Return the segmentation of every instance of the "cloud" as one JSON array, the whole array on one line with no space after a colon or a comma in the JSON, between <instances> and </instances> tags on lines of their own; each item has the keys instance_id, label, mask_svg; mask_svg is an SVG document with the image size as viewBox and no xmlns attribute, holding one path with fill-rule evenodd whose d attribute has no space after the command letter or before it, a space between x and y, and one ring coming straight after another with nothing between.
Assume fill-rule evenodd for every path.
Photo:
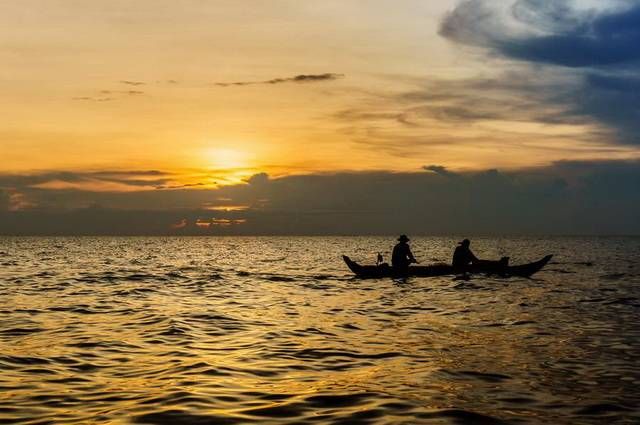
<instances>
[{"instance_id":1,"label":"cloud","mask_svg":"<svg viewBox=\"0 0 640 425\"><path fill-rule=\"evenodd\" d=\"M102 102L106 102L115 100L124 96L137 96L144 95L146 92L139 90L100 90L99 92L100 96L85 96L73 97L72 100L83 101ZM118 97L114 97L114 95L121 95Z\"/></svg>"},{"instance_id":2,"label":"cloud","mask_svg":"<svg viewBox=\"0 0 640 425\"><path fill-rule=\"evenodd\" d=\"M15 211L8 211L6 194L1 195L0 234L243 234L247 235L270 234L393 234L405 232L415 234L640 234L640 191L640 161L561 161L548 166L508 172L492 169L476 172L452 172L439 165L427 165L424 170L411 173L374 172L301 175L275 178L260 173L241 184L213 188L158 190L141 185L137 191L109 192L33 187L34 176L3 176L0 185L21 193L30 204Z\"/></svg>"},{"instance_id":3,"label":"cloud","mask_svg":"<svg viewBox=\"0 0 640 425\"><path fill-rule=\"evenodd\" d=\"M423 169L427 171L430 171L442 176L447 177L451 177L456 176L456 173L452 172L445 167L444 166L436 165L431 165L427 166L424 166Z\"/></svg>"},{"instance_id":4,"label":"cloud","mask_svg":"<svg viewBox=\"0 0 640 425\"><path fill-rule=\"evenodd\" d=\"M607 7L580 9L573 0L513 0L509 1L477 0L465 0L446 16L441 23L440 34L458 44L482 48L492 55L521 62L532 67L529 73L539 72L544 67L555 67L563 81L572 80L558 92L554 91L561 85L555 80L542 80L539 103L560 108L556 113L557 119L571 121L579 117L590 119L614 132L617 142L630 145L640 145L640 96L638 74L640 68L640 3L636 1L620 1L607 3ZM514 94L526 94L516 88Z\"/></svg>"},{"instance_id":5,"label":"cloud","mask_svg":"<svg viewBox=\"0 0 640 425\"><path fill-rule=\"evenodd\" d=\"M374 149L399 158L413 159L433 155L453 163L477 162L518 165L519 155L535 155L542 163L565 157L609 155L628 156L631 149L628 145L616 144L614 130L593 119L592 114L578 108L582 82L556 68L532 69L518 65L488 76L451 79L428 77L404 82L408 87L401 91L358 98L350 107L334 114L330 117L341 124L340 131L353 142L365 149ZM623 112L608 108L619 120L624 116ZM481 158L475 157L476 153L485 155ZM580 102L588 102L584 96Z\"/></svg>"},{"instance_id":6,"label":"cloud","mask_svg":"<svg viewBox=\"0 0 640 425\"><path fill-rule=\"evenodd\" d=\"M93 171L81 172L57 171L18 175L0 174L0 187L20 188L21 192L25 193L30 191L44 189L85 191L92 192L112 192L135 191L143 189L151 190L161 186L170 185L175 179L174 175L156 170L115 170L113 171Z\"/></svg>"},{"instance_id":7,"label":"cloud","mask_svg":"<svg viewBox=\"0 0 640 425\"><path fill-rule=\"evenodd\" d=\"M520 0L500 3L490 0L465 0L446 16L440 28L440 34L457 42L473 45L480 45L493 49L504 56L531 62L545 63L570 67L599 67L636 61L640 59L640 51L636 48L640 41L640 4L626 1L626 7L602 10L580 9L574 6L576 2L565 0Z\"/></svg>"},{"instance_id":8,"label":"cloud","mask_svg":"<svg viewBox=\"0 0 640 425\"><path fill-rule=\"evenodd\" d=\"M80 96L72 97L72 100L82 101L105 102L116 100L129 96L140 96L146 94L146 92L138 89L133 89L142 86L147 84L141 81L121 80L117 83L132 86L132 88L128 90L119 90L105 89L97 91L98 95L92 96ZM156 83L171 85L178 85L179 81L171 79L169 80L156 81Z\"/></svg>"},{"instance_id":9,"label":"cloud","mask_svg":"<svg viewBox=\"0 0 640 425\"><path fill-rule=\"evenodd\" d=\"M269 183L269 177L267 173L257 173L259 174L255 174L245 181L249 184L255 187L256 186L263 186Z\"/></svg>"},{"instance_id":10,"label":"cloud","mask_svg":"<svg viewBox=\"0 0 640 425\"><path fill-rule=\"evenodd\" d=\"M276 78L268 80L258 81L247 81L231 82L227 83L223 82L217 82L213 85L224 87L255 85L270 85L288 83L308 83L329 81L339 79L344 77L344 74L330 73L326 73L322 74L302 74L286 78Z\"/></svg>"},{"instance_id":11,"label":"cloud","mask_svg":"<svg viewBox=\"0 0 640 425\"><path fill-rule=\"evenodd\" d=\"M73 97L72 100L83 101L103 102L107 102L115 99L111 97L98 97L83 96L79 97Z\"/></svg>"},{"instance_id":12,"label":"cloud","mask_svg":"<svg viewBox=\"0 0 640 425\"><path fill-rule=\"evenodd\" d=\"M156 189L161 190L168 190L179 189L190 188L206 186L206 184L201 182L197 182L199 183L182 184L172 185L159 185L155 187Z\"/></svg>"},{"instance_id":13,"label":"cloud","mask_svg":"<svg viewBox=\"0 0 640 425\"><path fill-rule=\"evenodd\" d=\"M0 212L5 211L18 211L30 208L32 208L34 205L26 199L25 195L14 188L4 188L0 187Z\"/></svg>"},{"instance_id":14,"label":"cloud","mask_svg":"<svg viewBox=\"0 0 640 425\"><path fill-rule=\"evenodd\" d=\"M102 90L101 89L100 94L106 94L104 95L111 94L116 94L135 95L140 95L145 93L144 91L138 90Z\"/></svg>"},{"instance_id":15,"label":"cloud","mask_svg":"<svg viewBox=\"0 0 640 425\"><path fill-rule=\"evenodd\" d=\"M127 85L135 86L139 86L147 84L145 82L128 80L120 80L119 83Z\"/></svg>"},{"instance_id":16,"label":"cloud","mask_svg":"<svg viewBox=\"0 0 640 425\"><path fill-rule=\"evenodd\" d=\"M0 211L5 211L9 210L10 204L10 195L8 191L0 188Z\"/></svg>"}]
</instances>

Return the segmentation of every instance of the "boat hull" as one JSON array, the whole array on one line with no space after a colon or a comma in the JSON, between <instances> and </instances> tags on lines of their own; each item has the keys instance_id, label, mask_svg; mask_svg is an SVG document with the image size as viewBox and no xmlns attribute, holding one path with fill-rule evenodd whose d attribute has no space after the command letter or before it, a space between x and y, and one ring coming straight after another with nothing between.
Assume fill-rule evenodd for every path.
<instances>
[{"instance_id":1,"label":"boat hull","mask_svg":"<svg viewBox=\"0 0 640 425\"><path fill-rule=\"evenodd\" d=\"M553 255L548 255L537 261L526 264L511 266L505 266L499 262L487 261L480 264L470 266L465 271L469 273L480 273L496 275L503 277L510 277L514 276L523 277L530 277L544 267L551 259ZM347 255L342 257L349 268L358 278L364 278L404 277L396 274L391 267L385 264L380 266L370 265L361 265L356 262L351 260ZM410 266L408 270L408 276L417 277L432 277L461 274L462 272L453 268L451 265L443 264L435 264L424 266Z\"/></svg>"}]
</instances>

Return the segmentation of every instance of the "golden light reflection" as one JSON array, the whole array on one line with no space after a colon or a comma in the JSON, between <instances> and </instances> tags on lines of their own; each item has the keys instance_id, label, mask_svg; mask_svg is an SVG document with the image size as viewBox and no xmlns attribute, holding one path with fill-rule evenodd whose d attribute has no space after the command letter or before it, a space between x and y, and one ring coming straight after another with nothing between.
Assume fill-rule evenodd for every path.
<instances>
[{"instance_id":1,"label":"golden light reflection","mask_svg":"<svg viewBox=\"0 0 640 425\"><path fill-rule=\"evenodd\" d=\"M208 206L204 208L211 211L231 212L233 212L246 211L250 207L246 205L223 205L221 206Z\"/></svg>"}]
</instances>

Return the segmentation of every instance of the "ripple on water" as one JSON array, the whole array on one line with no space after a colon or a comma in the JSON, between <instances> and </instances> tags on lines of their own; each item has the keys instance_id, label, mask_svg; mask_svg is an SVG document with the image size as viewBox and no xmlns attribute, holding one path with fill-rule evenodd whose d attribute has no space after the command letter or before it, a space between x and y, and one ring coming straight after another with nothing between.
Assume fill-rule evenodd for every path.
<instances>
[{"instance_id":1,"label":"ripple on water","mask_svg":"<svg viewBox=\"0 0 640 425\"><path fill-rule=\"evenodd\" d=\"M486 382L494 383L503 382L512 378L509 376L497 373L485 373L474 371L460 371L442 370L442 372L453 377L457 379L461 379L478 380Z\"/></svg>"},{"instance_id":2,"label":"ripple on water","mask_svg":"<svg viewBox=\"0 0 640 425\"><path fill-rule=\"evenodd\" d=\"M247 422L239 418L235 418L227 416L210 414L196 414L180 409L170 409L165 411L149 413L137 416L133 419L133 423L144 425L210 425L214 424L221 425L235 425Z\"/></svg>"},{"instance_id":3,"label":"ripple on water","mask_svg":"<svg viewBox=\"0 0 640 425\"><path fill-rule=\"evenodd\" d=\"M418 413L415 417L422 419L439 419L456 424L465 425L469 424L482 425L507 425L509 422L491 416L482 414L467 410L455 409L443 409L430 412Z\"/></svg>"},{"instance_id":4,"label":"ripple on water","mask_svg":"<svg viewBox=\"0 0 640 425\"><path fill-rule=\"evenodd\" d=\"M0 337L17 337L29 335L36 333L45 331L44 328L33 327L27 328L17 327L15 328L4 329L0 330Z\"/></svg>"}]
</instances>

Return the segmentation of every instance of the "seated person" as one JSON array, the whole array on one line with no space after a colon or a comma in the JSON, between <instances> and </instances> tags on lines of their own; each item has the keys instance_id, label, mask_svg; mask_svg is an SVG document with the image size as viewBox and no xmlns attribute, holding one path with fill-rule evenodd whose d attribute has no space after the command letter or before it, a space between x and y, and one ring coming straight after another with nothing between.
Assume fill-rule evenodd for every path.
<instances>
[{"instance_id":1,"label":"seated person","mask_svg":"<svg viewBox=\"0 0 640 425\"><path fill-rule=\"evenodd\" d=\"M417 263L417 261L413 255L411 251L410 247L408 243L410 240L406 235L402 235L398 238L398 242L394 248L392 254L392 267L395 274L402 275L407 275L409 266L412 263Z\"/></svg>"},{"instance_id":2,"label":"seated person","mask_svg":"<svg viewBox=\"0 0 640 425\"><path fill-rule=\"evenodd\" d=\"M452 265L455 269L460 270L464 270L470 265L478 262L478 259L473 253L470 249L470 243L469 239L464 239L463 241L459 242L459 246L455 250L453 256Z\"/></svg>"}]
</instances>

